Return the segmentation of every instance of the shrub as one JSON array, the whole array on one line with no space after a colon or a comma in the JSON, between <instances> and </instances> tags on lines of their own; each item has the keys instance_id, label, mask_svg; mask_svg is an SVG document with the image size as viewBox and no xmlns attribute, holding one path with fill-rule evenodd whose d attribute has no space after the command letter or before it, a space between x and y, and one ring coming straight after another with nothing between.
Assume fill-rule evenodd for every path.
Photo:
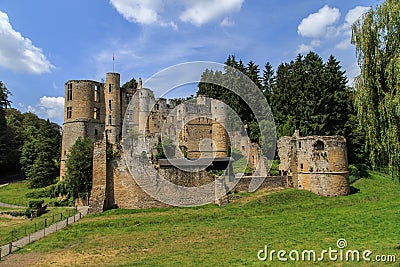
<instances>
[{"instance_id":1,"label":"shrub","mask_svg":"<svg viewBox=\"0 0 400 267\"><path fill-rule=\"evenodd\" d=\"M45 212L47 207L47 205L42 205L44 204L44 200L31 200L29 203L29 205L25 212L25 215L29 217L35 216L39 216Z\"/></svg>"},{"instance_id":2,"label":"shrub","mask_svg":"<svg viewBox=\"0 0 400 267\"><path fill-rule=\"evenodd\" d=\"M72 206L73 204L73 200L69 199L64 199L60 200L56 200L53 202L51 203L56 207Z\"/></svg>"},{"instance_id":3,"label":"shrub","mask_svg":"<svg viewBox=\"0 0 400 267\"><path fill-rule=\"evenodd\" d=\"M33 200L29 201L29 206L27 206L31 209L39 209L42 205L43 203L44 205L44 200Z\"/></svg>"},{"instance_id":4,"label":"shrub","mask_svg":"<svg viewBox=\"0 0 400 267\"><path fill-rule=\"evenodd\" d=\"M244 174L247 176L249 176L253 174L252 168L248 165L247 164L245 171L244 169Z\"/></svg>"},{"instance_id":5,"label":"shrub","mask_svg":"<svg viewBox=\"0 0 400 267\"><path fill-rule=\"evenodd\" d=\"M269 172L270 175L273 176L279 176L279 162L278 160L274 160L271 165Z\"/></svg>"},{"instance_id":6,"label":"shrub","mask_svg":"<svg viewBox=\"0 0 400 267\"><path fill-rule=\"evenodd\" d=\"M365 178L368 177L367 166L364 164L350 164L348 168L349 168L349 182L352 183L356 181L361 178Z\"/></svg>"},{"instance_id":7,"label":"shrub","mask_svg":"<svg viewBox=\"0 0 400 267\"><path fill-rule=\"evenodd\" d=\"M50 197L50 188L52 187L47 187L40 189L29 192L24 195L28 198L37 198L35 199L41 198Z\"/></svg>"}]
</instances>

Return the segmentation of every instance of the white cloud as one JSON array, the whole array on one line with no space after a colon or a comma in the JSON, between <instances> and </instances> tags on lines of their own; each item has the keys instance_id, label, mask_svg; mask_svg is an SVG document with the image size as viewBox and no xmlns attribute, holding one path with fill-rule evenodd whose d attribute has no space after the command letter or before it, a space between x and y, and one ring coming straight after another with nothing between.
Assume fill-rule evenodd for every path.
<instances>
[{"instance_id":1,"label":"white cloud","mask_svg":"<svg viewBox=\"0 0 400 267\"><path fill-rule=\"evenodd\" d=\"M151 0L110 0L111 5L128 21L145 25L157 24L164 27L170 27L177 30L178 26L175 21L171 21L170 19L165 19L166 14L165 9L168 6L174 5L174 8L168 9L173 11L168 13L168 17L178 18L183 22L185 22L200 26L206 23L220 19L233 12L236 12L240 10L244 0L232 0L228 1L214 0L204 0L200 1L192 0L177 0L173 1ZM232 22L226 18L221 22L221 26L228 26L232 25Z\"/></svg>"},{"instance_id":2,"label":"white cloud","mask_svg":"<svg viewBox=\"0 0 400 267\"><path fill-rule=\"evenodd\" d=\"M30 112L35 114L42 118L49 119L57 123L62 124L64 117L64 97L54 97L42 96L38 104L25 106L24 104L20 102L17 104L21 111L26 112Z\"/></svg>"},{"instance_id":3,"label":"white cloud","mask_svg":"<svg viewBox=\"0 0 400 267\"><path fill-rule=\"evenodd\" d=\"M164 9L164 5L162 0L110 0L110 2L119 13L128 21L145 25L157 24L163 27L170 27L175 30L179 29L178 28L176 23L172 21L167 22L161 18L160 14Z\"/></svg>"},{"instance_id":4,"label":"white cloud","mask_svg":"<svg viewBox=\"0 0 400 267\"><path fill-rule=\"evenodd\" d=\"M333 25L338 21L341 15L339 9L333 7L332 8L326 5L320 9L317 13L311 13L308 17L304 18L298 26L298 34L302 36L307 37L318 38L326 36L334 31Z\"/></svg>"},{"instance_id":5,"label":"white cloud","mask_svg":"<svg viewBox=\"0 0 400 267\"><path fill-rule=\"evenodd\" d=\"M350 28L353 23L360 18L363 14L369 10L369 7L363 6L356 6L356 7L348 11L345 18L345 24Z\"/></svg>"},{"instance_id":6,"label":"white cloud","mask_svg":"<svg viewBox=\"0 0 400 267\"><path fill-rule=\"evenodd\" d=\"M54 67L46 58L43 53L43 50L33 45L30 39L24 37L18 32L13 29L7 14L0 11L0 67L13 70L13 71L37 74L47 73L51 71Z\"/></svg>"},{"instance_id":7,"label":"white cloud","mask_svg":"<svg viewBox=\"0 0 400 267\"><path fill-rule=\"evenodd\" d=\"M349 66L346 69L345 67L346 73L346 75L348 79L348 81L347 85L350 86L354 86L354 81L356 77L360 75L361 71L357 62L355 62Z\"/></svg>"},{"instance_id":8,"label":"white cloud","mask_svg":"<svg viewBox=\"0 0 400 267\"><path fill-rule=\"evenodd\" d=\"M37 111L35 108L30 105L27 106L27 111L32 113L36 113Z\"/></svg>"},{"instance_id":9,"label":"white cloud","mask_svg":"<svg viewBox=\"0 0 400 267\"><path fill-rule=\"evenodd\" d=\"M179 17L181 21L188 22L193 24L197 26L200 26L206 23L217 19L226 15L230 13L239 11L240 10L244 0L232 0L228 1L212 0L205 0L201 1L189 1L190 5L186 9Z\"/></svg>"},{"instance_id":10,"label":"white cloud","mask_svg":"<svg viewBox=\"0 0 400 267\"><path fill-rule=\"evenodd\" d=\"M353 23L358 19L366 12L369 10L369 7L363 6L356 6L356 7L348 11L348 12L345 17L345 21L344 24L339 27L338 30L342 35L343 37L342 41L341 41L335 46L337 49L344 50L350 47L351 45L351 35L352 33L351 28Z\"/></svg>"},{"instance_id":11,"label":"white cloud","mask_svg":"<svg viewBox=\"0 0 400 267\"><path fill-rule=\"evenodd\" d=\"M45 116L51 120L62 120L64 112L64 98L62 97L52 97L44 96L40 98L40 103L38 104L40 111L41 115Z\"/></svg>"},{"instance_id":12,"label":"white cloud","mask_svg":"<svg viewBox=\"0 0 400 267\"><path fill-rule=\"evenodd\" d=\"M352 38L348 37L344 39L337 44L336 44L335 48L340 50L344 50L350 47L351 45L351 39Z\"/></svg>"},{"instance_id":13,"label":"white cloud","mask_svg":"<svg viewBox=\"0 0 400 267\"><path fill-rule=\"evenodd\" d=\"M162 11L163 5L161 0L148 0L144 1L140 0L110 0L110 2L116 9L120 14L122 14L125 19L131 22L135 22L143 24L150 24L157 23L159 19L158 11Z\"/></svg>"},{"instance_id":14,"label":"white cloud","mask_svg":"<svg viewBox=\"0 0 400 267\"><path fill-rule=\"evenodd\" d=\"M230 19L227 17L225 17L220 24L221 27L229 27L234 25L234 22Z\"/></svg>"},{"instance_id":15,"label":"white cloud","mask_svg":"<svg viewBox=\"0 0 400 267\"><path fill-rule=\"evenodd\" d=\"M318 40L314 40L309 43L311 44L301 44L298 48L297 53L306 53L314 50L315 48L320 46L320 41Z\"/></svg>"}]
</instances>

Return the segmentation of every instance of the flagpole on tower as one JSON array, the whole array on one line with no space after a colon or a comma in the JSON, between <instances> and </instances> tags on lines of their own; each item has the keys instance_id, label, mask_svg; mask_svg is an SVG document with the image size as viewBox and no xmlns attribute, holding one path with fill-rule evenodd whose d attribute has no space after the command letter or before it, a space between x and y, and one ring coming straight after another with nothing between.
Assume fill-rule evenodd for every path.
<instances>
[{"instance_id":1,"label":"flagpole on tower","mask_svg":"<svg viewBox=\"0 0 400 267\"><path fill-rule=\"evenodd\" d=\"M114 59L115 61L114 53L113 55L113 74L114 72Z\"/></svg>"}]
</instances>

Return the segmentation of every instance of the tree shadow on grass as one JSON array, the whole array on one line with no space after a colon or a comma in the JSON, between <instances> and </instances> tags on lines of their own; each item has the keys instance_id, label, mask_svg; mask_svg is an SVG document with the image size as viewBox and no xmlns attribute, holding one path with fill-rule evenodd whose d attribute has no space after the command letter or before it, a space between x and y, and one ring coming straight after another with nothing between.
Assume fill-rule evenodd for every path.
<instances>
[{"instance_id":1,"label":"tree shadow on grass","mask_svg":"<svg viewBox=\"0 0 400 267\"><path fill-rule=\"evenodd\" d=\"M349 195L355 194L361 191L360 190L360 189L353 186L350 186L350 191Z\"/></svg>"}]
</instances>

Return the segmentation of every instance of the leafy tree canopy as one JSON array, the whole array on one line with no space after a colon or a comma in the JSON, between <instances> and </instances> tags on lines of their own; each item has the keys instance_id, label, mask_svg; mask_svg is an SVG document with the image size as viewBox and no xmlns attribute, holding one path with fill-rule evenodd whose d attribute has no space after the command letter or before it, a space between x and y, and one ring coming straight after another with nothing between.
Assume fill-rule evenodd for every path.
<instances>
[{"instance_id":1,"label":"leafy tree canopy","mask_svg":"<svg viewBox=\"0 0 400 267\"><path fill-rule=\"evenodd\" d=\"M386 0L374 10L372 8L357 21L354 24L352 30L353 32L352 41L356 46L358 61L361 70L361 74L356 80L356 91L355 102L357 109L357 116L359 121L363 128L370 161L375 168L388 168L391 175L400 178L400 73L400 5L398 0Z\"/></svg>"},{"instance_id":2,"label":"leafy tree canopy","mask_svg":"<svg viewBox=\"0 0 400 267\"><path fill-rule=\"evenodd\" d=\"M92 186L93 160L93 145L91 139L87 137L85 138L81 138L79 137L71 148L68 155L66 162L66 168L65 183L68 194L68 198L69 197L73 199L82 198L86 198L90 193Z\"/></svg>"}]
</instances>

